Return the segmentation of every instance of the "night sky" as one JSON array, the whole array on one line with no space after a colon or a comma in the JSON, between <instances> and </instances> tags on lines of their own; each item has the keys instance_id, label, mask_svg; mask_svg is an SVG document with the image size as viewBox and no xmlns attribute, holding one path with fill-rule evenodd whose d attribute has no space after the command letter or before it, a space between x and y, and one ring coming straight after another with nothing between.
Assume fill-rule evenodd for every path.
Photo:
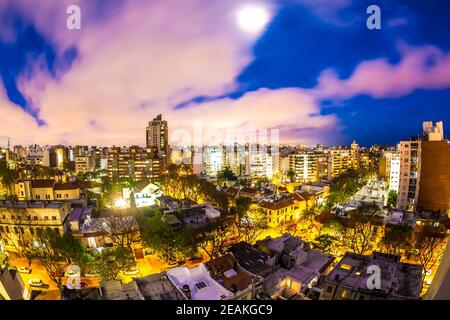
<instances>
[{"instance_id":1,"label":"night sky","mask_svg":"<svg viewBox=\"0 0 450 320\"><path fill-rule=\"evenodd\" d=\"M6 144L6 137L11 137L13 144L48 143L103 145L144 144L146 122L161 112L172 129L191 131L194 121L201 121L203 128L242 129L279 128L282 142L310 144L348 144L355 138L361 145L392 144L420 133L423 120L444 120L444 126L450 127L450 1L274 0L148 0L88 0L82 1L41 0L32 2L24 0L1 0L0 6L0 146ZM238 25L236 17L240 9L248 5L266 9L271 20L261 31L249 34ZM66 29L66 7L70 4L79 4L82 14L82 30ZM381 30L367 30L366 25L366 7L376 3L381 9Z\"/></svg>"}]
</instances>

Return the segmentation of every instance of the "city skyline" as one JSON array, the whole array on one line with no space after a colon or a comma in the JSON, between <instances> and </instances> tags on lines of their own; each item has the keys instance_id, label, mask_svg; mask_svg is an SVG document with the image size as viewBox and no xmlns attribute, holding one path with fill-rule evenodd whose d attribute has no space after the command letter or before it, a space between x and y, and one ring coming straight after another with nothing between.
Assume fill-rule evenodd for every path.
<instances>
[{"instance_id":1,"label":"city skyline","mask_svg":"<svg viewBox=\"0 0 450 320\"><path fill-rule=\"evenodd\" d=\"M32 7L25 1L3 1L0 5L0 72L2 80L0 87L0 145L6 145L9 136L14 144L119 145L146 145L142 130L154 116L161 113L169 123L169 130L180 128L191 129L195 120L213 128L280 129L280 143L300 144L349 145L354 138L360 145L383 144L394 145L420 131L421 121L449 121L450 63L447 22L449 13L445 1L439 5L381 1L382 30L368 30L365 25L368 2L338 1L281 0L208 2L192 1L179 4L175 13L172 1L129 1L77 1L82 13L82 30L66 29L66 7L74 1L48 1ZM241 17L249 5L261 11L255 30Z\"/></svg>"}]
</instances>

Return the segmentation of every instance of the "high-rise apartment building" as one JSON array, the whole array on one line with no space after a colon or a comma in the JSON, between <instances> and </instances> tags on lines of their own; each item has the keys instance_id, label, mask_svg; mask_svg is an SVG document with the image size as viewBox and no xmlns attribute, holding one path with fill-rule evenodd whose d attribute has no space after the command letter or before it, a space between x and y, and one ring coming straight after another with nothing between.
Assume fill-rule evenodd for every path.
<instances>
[{"instance_id":1,"label":"high-rise apartment building","mask_svg":"<svg viewBox=\"0 0 450 320\"><path fill-rule=\"evenodd\" d=\"M398 209L413 211L419 209L447 212L448 210L450 195L450 149L448 141L444 140L443 123L438 121L434 126L432 122L423 122L423 137L400 142L400 178L398 200Z\"/></svg>"},{"instance_id":2,"label":"high-rise apartment building","mask_svg":"<svg viewBox=\"0 0 450 320\"><path fill-rule=\"evenodd\" d=\"M155 157L150 150L136 146L126 148L114 147L109 150L108 157L108 175L110 178L115 180L120 179L131 179L135 181L141 181L147 179L153 179L159 177L162 164L160 159Z\"/></svg>"},{"instance_id":3,"label":"high-rise apartment building","mask_svg":"<svg viewBox=\"0 0 450 320\"><path fill-rule=\"evenodd\" d=\"M290 163L290 168L295 174L295 182L314 182L318 181L318 164L319 154L312 152L308 152L307 151L294 154L290 155L289 159Z\"/></svg>"},{"instance_id":4,"label":"high-rise apartment building","mask_svg":"<svg viewBox=\"0 0 450 320\"><path fill-rule=\"evenodd\" d=\"M157 155L161 159L164 164L167 164L169 155L168 132L168 124L166 120L162 120L162 115L158 115L158 116L148 123L148 126L146 130L146 143L147 149L149 149Z\"/></svg>"},{"instance_id":5,"label":"high-rise apartment building","mask_svg":"<svg viewBox=\"0 0 450 320\"><path fill-rule=\"evenodd\" d=\"M328 155L328 178L331 179L338 176L344 172L351 169L357 170L359 166L358 161L358 156L359 150L356 148L352 148L350 149L330 149ZM351 144L354 146L357 144Z\"/></svg>"}]
</instances>

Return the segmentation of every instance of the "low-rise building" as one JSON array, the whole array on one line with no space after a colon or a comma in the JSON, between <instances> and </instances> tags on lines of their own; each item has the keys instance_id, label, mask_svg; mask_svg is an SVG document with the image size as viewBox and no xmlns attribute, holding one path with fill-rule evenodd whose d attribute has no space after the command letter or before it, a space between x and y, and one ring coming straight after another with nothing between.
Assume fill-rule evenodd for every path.
<instances>
[{"instance_id":1,"label":"low-rise building","mask_svg":"<svg viewBox=\"0 0 450 320\"><path fill-rule=\"evenodd\" d=\"M326 300L412 300L419 299L422 286L422 266L400 262L400 257L376 252L368 256L347 252L344 256L327 276L324 282L321 294L319 299ZM376 272L379 270L380 279L378 289L370 277Z\"/></svg>"},{"instance_id":2,"label":"low-rise building","mask_svg":"<svg viewBox=\"0 0 450 320\"><path fill-rule=\"evenodd\" d=\"M134 280L136 283L139 290L143 296L145 300L183 300L185 299L181 293L177 289L168 278L165 272L161 273L155 274L140 278L135 278Z\"/></svg>"},{"instance_id":3,"label":"low-rise building","mask_svg":"<svg viewBox=\"0 0 450 320\"><path fill-rule=\"evenodd\" d=\"M234 298L234 294L225 288L211 277L209 272L205 265L202 263L193 268L181 267L174 268L167 271L167 275L170 280L176 287L186 300L230 300Z\"/></svg>"},{"instance_id":4,"label":"low-rise building","mask_svg":"<svg viewBox=\"0 0 450 320\"><path fill-rule=\"evenodd\" d=\"M255 205L265 211L267 218L267 225L270 227L275 227L279 225L284 221L288 221L300 218L300 211L291 197L285 197L277 199L263 200Z\"/></svg>"},{"instance_id":5,"label":"low-rise building","mask_svg":"<svg viewBox=\"0 0 450 320\"><path fill-rule=\"evenodd\" d=\"M255 275L247 271L239 265L238 261L231 252L206 263L208 269L212 278L220 284L226 289L232 292L235 300L253 300L259 295L262 290L263 278Z\"/></svg>"},{"instance_id":6,"label":"low-rise building","mask_svg":"<svg viewBox=\"0 0 450 320\"><path fill-rule=\"evenodd\" d=\"M133 281L125 284L118 280L108 280L100 282L100 295L103 300L145 300L144 296L143 296L138 287L136 281Z\"/></svg>"},{"instance_id":7,"label":"low-rise building","mask_svg":"<svg viewBox=\"0 0 450 320\"><path fill-rule=\"evenodd\" d=\"M17 251L18 245L21 235L27 235L33 238L36 233L37 229L46 228L52 229L61 234L66 230L66 221L70 211L70 204L67 202L56 202L26 201L16 202L0 201L0 241L5 250L13 252Z\"/></svg>"},{"instance_id":8,"label":"low-rise building","mask_svg":"<svg viewBox=\"0 0 450 320\"><path fill-rule=\"evenodd\" d=\"M265 278L269 276L273 271L272 267L272 263L269 259L269 255L262 252L255 247L245 242L241 242L230 246L229 250L234 256L237 260L240 266L252 274L260 277Z\"/></svg>"},{"instance_id":9,"label":"low-rise building","mask_svg":"<svg viewBox=\"0 0 450 320\"><path fill-rule=\"evenodd\" d=\"M146 207L152 206L156 204L156 199L161 196L163 196L163 193L159 186L147 180L145 180L130 188L123 188L122 193L123 197L129 204L131 207L131 198L133 197L134 204L137 208Z\"/></svg>"}]
</instances>

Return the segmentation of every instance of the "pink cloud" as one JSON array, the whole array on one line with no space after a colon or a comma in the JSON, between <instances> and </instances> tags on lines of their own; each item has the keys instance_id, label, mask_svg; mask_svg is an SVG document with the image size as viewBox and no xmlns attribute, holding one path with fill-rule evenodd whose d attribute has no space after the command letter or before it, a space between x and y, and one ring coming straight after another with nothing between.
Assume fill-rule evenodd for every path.
<instances>
[{"instance_id":1,"label":"pink cloud","mask_svg":"<svg viewBox=\"0 0 450 320\"><path fill-rule=\"evenodd\" d=\"M39 30L56 43L59 51L76 44L80 57L68 72L57 79L51 78L38 62L31 66L34 71L33 76L19 79L20 90L39 107L39 116L47 124L39 127L33 123L33 119L19 108L11 105L13 112L9 113L13 123L6 131L14 138L13 143L26 143L32 141L47 144L61 143L110 145L145 144L145 125L157 114L161 113L169 122L170 128L191 128L194 121L202 121L206 128L282 128L283 139L295 138L291 135L295 128L307 128L319 132L322 127L338 134L337 119L332 116L319 116L320 109L311 96L299 89L265 90L249 93L237 100L223 99L208 103L190 105L182 109L174 110L173 106L199 95L218 96L234 90L236 86L235 78L252 59L251 49L258 36L245 35L236 24L236 11L243 3L237 0L217 1L180 1L170 0L145 2L132 0L127 2L119 9L120 13L112 16L101 24L90 19L89 1L81 1L82 15L88 18L83 22L81 31L69 31L65 29L65 5L73 1L60 2L53 0L38 10L26 6L26 1L18 0L24 11L36 24ZM325 134L313 136L303 132L295 135L303 143L319 143L318 139L329 139ZM15 125L22 122L26 125Z\"/></svg>"},{"instance_id":2,"label":"pink cloud","mask_svg":"<svg viewBox=\"0 0 450 320\"><path fill-rule=\"evenodd\" d=\"M314 89L316 97L327 98L341 98L345 99L360 94L366 94L376 98L395 98L407 95L418 89L438 90L450 87L450 53L445 53L436 47L432 46L428 46L416 48L404 45L400 46L401 60L399 64L391 64L384 58L364 62L360 63L348 79L340 79L332 69L325 70L318 79L318 86Z\"/></svg>"}]
</instances>

